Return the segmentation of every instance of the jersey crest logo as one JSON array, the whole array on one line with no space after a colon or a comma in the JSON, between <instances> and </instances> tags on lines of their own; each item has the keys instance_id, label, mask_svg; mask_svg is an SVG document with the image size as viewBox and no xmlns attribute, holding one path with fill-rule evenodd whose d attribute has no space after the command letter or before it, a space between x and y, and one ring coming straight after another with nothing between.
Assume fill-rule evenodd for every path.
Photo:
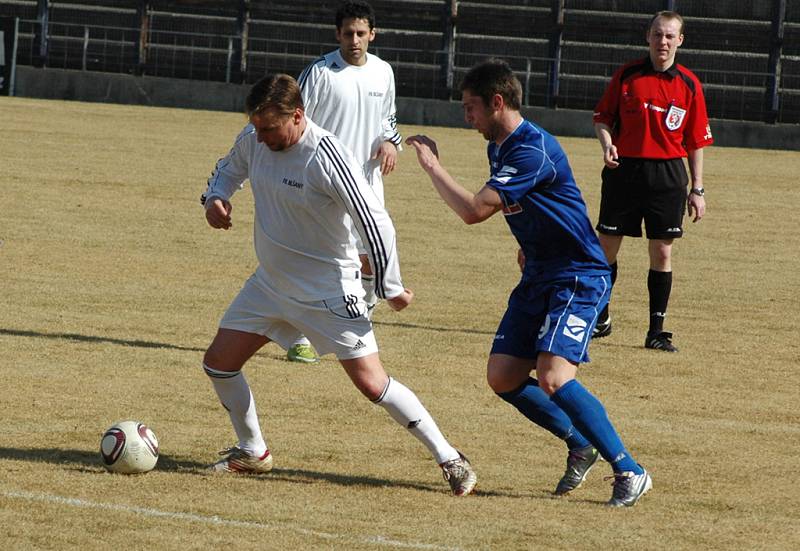
<instances>
[{"instance_id":1,"label":"jersey crest logo","mask_svg":"<svg viewBox=\"0 0 800 551\"><path fill-rule=\"evenodd\" d=\"M669 109L667 111L665 119L665 123L668 130L673 131L677 130L682 124L685 117L687 110L679 108L674 105L670 105Z\"/></svg>"},{"instance_id":2,"label":"jersey crest logo","mask_svg":"<svg viewBox=\"0 0 800 551\"><path fill-rule=\"evenodd\" d=\"M504 195L500 195L503 203L502 211L505 216L510 216L518 214L524 211L522 207L518 202L509 203L509 199Z\"/></svg>"}]
</instances>

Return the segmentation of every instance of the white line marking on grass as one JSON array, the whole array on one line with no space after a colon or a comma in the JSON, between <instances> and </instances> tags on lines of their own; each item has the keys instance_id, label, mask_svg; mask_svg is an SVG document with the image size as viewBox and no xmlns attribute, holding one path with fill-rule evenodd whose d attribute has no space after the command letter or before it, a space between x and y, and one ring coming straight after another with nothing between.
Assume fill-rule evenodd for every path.
<instances>
[{"instance_id":1,"label":"white line marking on grass","mask_svg":"<svg viewBox=\"0 0 800 551\"><path fill-rule=\"evenodd\" d=\"M356 542L388 547L442 551L460 551L458 547L447 547L431 544L395 540L380 536L366 536L360 537L314 530L287 523L265 523L227 519L216 516L208 516L189 513L175 512L135 506L93 502L81 499L65 497L54 495L21 491L0 491L0 495L11 498L50 503L75 507L123 512L149 517L162 518L205 524L233 527L295 532L299 534L332 540L348 540Z\"/></svg>"}]
</instances>

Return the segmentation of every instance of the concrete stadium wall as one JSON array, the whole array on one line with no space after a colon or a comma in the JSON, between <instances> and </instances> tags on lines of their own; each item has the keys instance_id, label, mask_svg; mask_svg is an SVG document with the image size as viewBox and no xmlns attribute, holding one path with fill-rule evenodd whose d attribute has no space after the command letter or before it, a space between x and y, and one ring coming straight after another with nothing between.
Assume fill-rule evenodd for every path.
<instances>
[{"instance_id":1,"label":"concrete stadium wall","mask_svg":"<svg viewBox=\"0 0 800 551\"><path fill-rule=\"evenodd\" d=\"M250 86L166 78L56 69L38 69L26 66L17 66L15 95L24 97L184 108L240 112ZM769 125L762 123L713 119L711 125L717 146L774 149L800 150L800 125ZM460 102L409 98L397 98L398 120L403 124L454 127L465 127ZM590 112L562 109L556 110L531 107L523 109L523 114L555 135L566 136L594 137Z\"/></svg>"}]
</instances>

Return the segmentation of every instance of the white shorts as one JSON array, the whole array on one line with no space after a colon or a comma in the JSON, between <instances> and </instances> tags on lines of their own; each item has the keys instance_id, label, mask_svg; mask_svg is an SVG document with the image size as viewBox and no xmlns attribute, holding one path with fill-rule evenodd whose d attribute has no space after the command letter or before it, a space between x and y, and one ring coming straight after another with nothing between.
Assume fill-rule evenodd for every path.
<instances>
[{"instance_id":1,"label":"white shorts","mask_svg":"<svg viewBox=\"0 0 800 551\"><path fill-rule=\"evenodd\" d=\"M370 320L366 316L367 309L363 299L354 295L334 297L316 302L302 302L282 296L269 287L254 274L249 278L220 321L219 328L231 329L265 336L287 350L302 335L306 336L320 355L334 353L339 360L353 359L377 352L378 348Z\"/></svg>"}]
</instances>

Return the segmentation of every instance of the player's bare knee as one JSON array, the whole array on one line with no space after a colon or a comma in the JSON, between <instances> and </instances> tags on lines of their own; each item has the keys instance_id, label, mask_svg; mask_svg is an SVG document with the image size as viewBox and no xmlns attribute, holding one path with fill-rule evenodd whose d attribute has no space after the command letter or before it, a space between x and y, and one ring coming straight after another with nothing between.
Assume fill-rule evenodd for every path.
<instances>
[{"instance_id":1,"label":"player's bare knee","mask_svg":"<svg viewBox=\"0 0 800 551\"><path fill-rule=\"evenodd\" d=\"M490 364L487 368L486 376L489 387L496 393L502 393L510 391L519 386L509 379L507 371L497 368L493 368Z\"/></svg>"},{"instance_id":2,"label":"player's bare knee","mask_svg":"<svg viewBox=\"0 0 800 551\"><path fill-rule=\"evenodd\" d=\"M371 380L367 381L368 380L357 381L353 381L358 390L369 400L375 402L382 396L388 382L382 384L376 381Z\"/></svg>"},{"instance_id":3,"label":"player's bare knee","mask_svg":"<svg viewBox=\"0 0 800 551\"><path fill-rule=\"evenodd\" d=\"M203 359L203 365L217 371L237 371L241 369L242 365L236 365L222 354L212 345L205 353Z\"/></svg>"},{"instance_id":4,"label":"player's bare knee","mask_svg":"<svg viewBox=\"0 0 800 551\"><path fill-rule=\"evenodd\" d=\"M545 377L546 378L539 378L538 380L540 388L549 396L556 392L561 385L558 384L556 380Z\"/></svg>"}]
</instances>

